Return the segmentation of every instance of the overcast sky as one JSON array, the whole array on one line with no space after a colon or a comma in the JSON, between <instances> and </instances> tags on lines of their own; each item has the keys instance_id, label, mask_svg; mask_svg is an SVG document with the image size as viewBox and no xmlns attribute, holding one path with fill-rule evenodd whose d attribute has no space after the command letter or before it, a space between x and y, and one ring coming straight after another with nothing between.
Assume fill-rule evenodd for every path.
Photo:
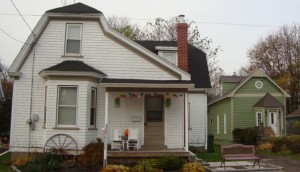
<instances>
[{"instance_id":1,"label":"overcast sky","mask_svg":"<svg viewBox=\"0 0 300 172\"><path fill-rule=\"evenodd\" d=\"M149 21L154 21L155 18L160 18L169 19L183 13L189 21L195 21L199 29L202 36L212 39L214 47L220 46L223 51L218 54L219 66L223 68L226 74L231 74L247 63L247 52L259 39L268 34L278 30L278 26L287 25L291 25L295 23L300 23L300 0L146 0L76 0L75 2L81 2L93 7L103 12L105 17L116 16L129 18L131 23L137 23L142 25ZM13 39L25 42L30 33L30 31L17 12L10 0L1 0L0 11L0 56L1 62L8 66L11 64L22 46L22 44ZM74 2L74 0L12 0L25 18L31 28L34 28L41 15L46 11L50 9L61 7L64 1L69 4ZM3 33L3 31L10 35L10 37Z\"/></svg>"}]
</instances>

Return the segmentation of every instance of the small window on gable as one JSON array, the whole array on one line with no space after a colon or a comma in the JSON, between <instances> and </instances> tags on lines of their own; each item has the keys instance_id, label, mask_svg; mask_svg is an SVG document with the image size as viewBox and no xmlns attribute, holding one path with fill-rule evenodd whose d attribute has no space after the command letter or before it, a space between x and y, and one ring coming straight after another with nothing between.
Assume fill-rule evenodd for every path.
<instances>
[{"instance_id":1,"label":"small window on gable","mask_svg":"<svg viewBox=\"0 0 300 172\"><path fill-rule=\"evenodd\" d=\"M170 62L175 65L177 65L177 59L176 52L163 52L162 57Z\"/></svg>"},{"instance_id":2,"label":"small window on gable","mask_svg":"<svg viewBox=\"0 0 300 172\"><path fill-rule=\"evenodd\" d=\"M66 34L65 49L65 53L68 54L75 54L79 55L81 54L82 32L82 24L67 24Z\"/></svg>"}]
</instances>

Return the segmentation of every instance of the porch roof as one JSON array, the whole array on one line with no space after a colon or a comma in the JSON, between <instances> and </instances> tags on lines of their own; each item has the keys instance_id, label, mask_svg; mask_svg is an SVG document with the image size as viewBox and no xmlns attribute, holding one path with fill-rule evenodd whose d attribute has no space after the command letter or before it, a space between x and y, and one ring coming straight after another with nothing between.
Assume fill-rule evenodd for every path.
<instances>
[{"instance_id":1,"label":"porch roof","mask_svg":"<svg viewBox=\"0 0 300 172\"><path fill-rule=\"evenodd\" d=\"M282 104L277 100L269 93L265 93L267 94L257 102L253 107L259 107L274 108L278 108L282 107Z\"/></svg>"},{"instance_id":2,"label":"porch roof","mask_svg":"<svg viewBox=\"0 0 300 172\"><path fill-rule=\"evenodd\" d=\"M148 91L146 90L159 92L168 91L185 92L190 88L194 88L194 84L190 81L186 80L152 80L132 79L117 79L105 78L101 81L100 85L107 88L108 91Z\"/></svg>"}]
</instances>

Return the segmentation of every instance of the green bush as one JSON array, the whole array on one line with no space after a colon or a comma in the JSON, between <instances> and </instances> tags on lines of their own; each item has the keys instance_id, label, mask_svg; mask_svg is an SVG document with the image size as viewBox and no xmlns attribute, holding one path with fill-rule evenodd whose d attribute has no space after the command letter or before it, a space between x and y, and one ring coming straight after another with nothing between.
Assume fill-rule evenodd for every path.
<instances>
[{"instance_id":1,"label":"green bush","mask_svg":"<svg viewBox=\"0 0 300 172\"><path fill-rule=\"evenodd\" d=\"M183 165L183 172L205 172L205 170L200 164L195 162L190 162L192 163L187 163Z\"/></svg>"},{"instance_id":2,"label":"green bush","mask_svg":"<svg viewBox=\"0 0 300 172\"><path fill-rule=\"evenodd\" d=\"M287 136L285 140L284 138L285 142L285 143L288 149L294 154L299 154L300 152L300 135L290 135L292 136Z\"/></svg>"},{"instance_id":3,"label":"green bush","mask_svg":"<svg viewBox=\"0 0 300 172\"><path fill-rule=\"evenodd\" d=\"M108 165L99 172L130 172L132 171L130 167L128 167L121 165Z\"/></svg>"},{"instance_id":4,"label":"green bush","mask_svg":"<svg viewBox=\"0 0 300 172\"><path fill-rule=\"evenodd\" d=\"M158 163L157 160L153 159L145 159L139 162L138 163L138 164L133 167L133 170L137 172L153 172L155 167L156 167Z\"/></svg>"},{"instance_id":5,"label":"green bush","mask_svg":"<svg viewBox=\"0 0 300 172\"><path fill-rule=\"evenodd\" d=\"M280 152L282 147L285 143L285 138L283 137L273 137L269 138L269 144L270 142L273 146L272 147L272 152L276 152L274 153Z\"/></svg>"},{"instance_id":6,"label":"green bush","mask_svg":"<svg viewBox=\"0 0 300 172\"><path fill-rule=\"evenodd\" d=\"M159 159L158 164L159 168L163 170L177 170L181 168L184 163L184 160L178 157L172 156L166 156L166 157Z\"/></svg>"},{"instance_id":7,"label":"green bush","mask_svg":"<svg viewBox=\"0 0 300 172\"><path fill-rule=\"evenodd\" d=\"M256 144L256 136L257 138L256 130L253 128L247 128L243 129L239 128L235 128L232 133L234 138L234 141L238 143L249 145L253 145Z\"/></svg>"}]
</instances>

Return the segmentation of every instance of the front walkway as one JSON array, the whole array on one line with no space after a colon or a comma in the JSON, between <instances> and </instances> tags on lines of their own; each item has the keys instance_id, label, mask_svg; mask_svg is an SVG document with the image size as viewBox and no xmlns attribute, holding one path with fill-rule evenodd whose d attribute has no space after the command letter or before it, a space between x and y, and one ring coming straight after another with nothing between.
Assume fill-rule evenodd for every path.
<instances>
[{"instance_id":1,"label":"front walkway","mask_svg":"<svg viewBox=\"0 0 300 172\"><path fill-rule=\"evenodd\" d=\"M224 167L220 167L221 163L222 162L211 162L207 163L207 166L204 166L208 172L239 172L241 171L254 172L258 171L263 172L282 172L284 171L283 168L275 165L270 164L260 163L260 168L256 165L257 166L253 167L253 162L245 161L236 161L232 162L226 162L226 166L225 170Z\"/></svg>"}]
</instances>

